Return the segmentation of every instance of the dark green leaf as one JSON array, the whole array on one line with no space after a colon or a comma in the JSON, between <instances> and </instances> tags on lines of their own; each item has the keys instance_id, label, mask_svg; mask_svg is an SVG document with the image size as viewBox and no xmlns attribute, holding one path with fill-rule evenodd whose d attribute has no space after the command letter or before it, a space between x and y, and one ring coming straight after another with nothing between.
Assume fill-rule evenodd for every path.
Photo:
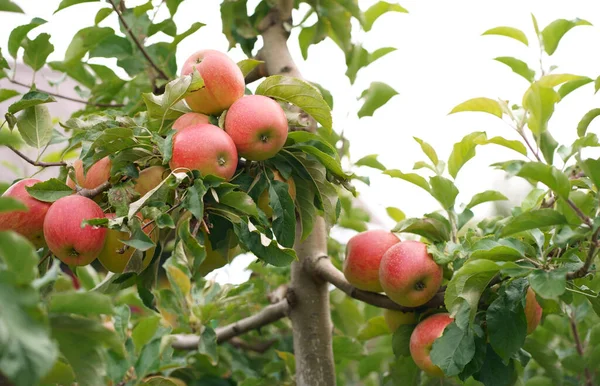
<instances>
[{"instance_id":1,"label":"dark green leaf","mask_svg":"<svg viewBox=\"0 0 600 386\"><path fill-rule=\"evenodd\" d=\"M449 240L449 232L445 224L433 218L426 218L420 219L414 218L410 218L401 221L396 225L392 231L398 233L411 233L423 236L434 242L441 242Z\"/></svg>"},{"instance_id":2,"label":"dark green leaf","mask_svg":"<svg viewBox=\"0 0 600 386\"><path fill-rule=\"evenodd\" d=\"M527 46L528 44L528 40L524 32L516 28L512 27L500 26L502 27L496 27L486 31L481 35L496 35L505 36L516 40L521 42Z\"/></svg>"},{"instance_id":3,"label":"dark green leaf","mask_svg":"<svg viewBox=\"0 0 600 386\"><path fill-rule=\"evenodd\" d=\"M108 37L114 34L113 28L92 26L84 28L77 32L74 36L66 51L64 62L69 63L80 61L85 55L89 51L95 47Z\"/></svg>"},{"instance_id":4,"label":"dark green leaf","mask_svg":"<svg viewBox=\"0 0 600 386\"><path fill-rule=\"evenodd\" d=\"M272 240L257 230L251 223L247 223L242 219L240 223L233 224L235 232L239 239L241 245L243 245L245 249L250 251L255 254L258 258L269 264L276 266L288 266L291 262L297 258L293 249L285 248L281 248L278 244L276 240Z\"/></svg>"},{"instance_id":5,"label":"dark green leaf","mask_svg":"<svg viewBox=\"0 0 600 386\"><path fill-rule=\"evenodd\" d=\"M475 194L469 203L465 208L470 209L482 203L494 201L499 201L508 200L508 198L501 193L497 191L492 190L488 190L481 193Z\"/></svg>"},{"instance_id":6,"label":"dark green leaf","mask_svg":"<svg viewBox=\"0 0 600 386\"><path fill-rule=\"evenodd\" d=\"M546 271L539 269L532 272L528 277L528 279L534 292L544 299L558 299L566 290L566 271L563 269L557 269Z\"/></svg>"},{"instance_id":7,"label":"dark green leaf","mask_svg":"<svg viewBox=\"0 0 600 386\"><path fill-rule=\"evenodd\" d=\"M39 18L33 18L29 24L19 26L12 30L9 36L8 45L8 51L10 55L15 59L23 41L27 36L30 31L39 26L46 23L46 20Z\"/></svg>"},{"instance_id":8,"label":"dark green leaf","mask_svg":"<svg viewBox=\"0 0 600 386\"><path fill-rule=\"evenodd\" d=\"M392 340L392 346L393 352L396 357L405 356L410 356L410 347L409 347L411 335L417 325L410 324L412 325L402 325L394 332Z\"/></svg>"},{"instance_id":9,"label":"dark green leaf","mask_svg":"<svg viewBox=\"0 0 600 386\"><path fill-rule=\"evenodd\" d=\"M504 64L511 68L513 72L521 76L531 83L534 81L535 75L535 71L531 70L526 63L518 59L511 57L498 57L493 59Z\"/></svg>"},{"instance_id":10,"label":"dark green leaf","mask_svg":"<svg viewBox=\"0 0 600 386\"><path fill-rule=\"evenodd\" d=\"M507 223L505 225L501 232L501 236L504 237L527 230L542 228L555 225L562 225L567 223L566 218L558 212L552 209L539 209L537 210L533 210L526 212L514 217Z\"/></svg>"},{"instance_id":11,"label":"dark green leaf","mask_svg":"<svg viewBox=\"0 0 600 386\"><path fill-rule=\"evenodd\" d=\"M128 246L140 251L146 251L156 245L154 241L138 226L133 232L128 240L118 240Z\"/></svg>"},{"instance_id":12,"label":"dark green leaf","mask_svg":"<svg viewBox=\"0 0 600 386\"><path fill-rule=\"evenodd\" d=\"M89 50L89 57L92 58L96 57L111 58L123 59L133 54L133 49L132 45L128 39L113 34L108 36L100 41L100 42Z\"/></svg>"},{"instance_id":13,"label":"dark green leaf","mask_svg":"<svg viewBox=\"0 0 600 386\"><path fill-rule=\"evenodd\" d=\"M29 91L18 101L14 103L9 106L8 111L12 114L16 113L27 108L46 103L56 102L56 99L52 96L43 92L37 91Z\"/></svg>"},{"instance_id":14,"label":"dark green leaf","mask_svg":"<svg viewBox=\"0 0 600 386\"><path fill-rule=\"evenodd\" d=\"M482 239L476 242L471 248L471 253L470 260L481 259L485 259L497 261L513 261L518 260L524 257L528 249L528 245L516 239L506 238L508 239L501 239L497 241L492 239Z\"/></svg>"},{"instance_id":15,"label":"dark green leaf","mask_svg":"<svg viewBox=\"0 0 600 386\"><path fill-rule=\"evenodd\" d=\"M446 327L442 336L434 341L430 355L431 361L441 369L446 376L455 376L462 372L465 367L472 359L475 354L475 348L474 335L472 329L468 328L463 330L454 322Z\"/></svg>"},{"instance_id":16,"label":"dark green leaf","mask_svg":"<svg viewBox=\"0 0 600 386\"><path fill-rule=\"evenodd\" d=\"M63 313L87 315L96 315L105 314L109 315L113 314L113 307L111 299L109 296L96 292L71 292L60 292L52 294L50 298L49 311L55 313Z\"/></svg>"},{"instance_id":17,"label":"dark green leaf","mask_svg":"<svg viewBox=\"0 0 600 386\"><path fill-rule=\"evenodd\" d=\"M431 192L432 196L441 204L443 208L447 210L453 207L455 203L455 199L459 192L454 183L450 180L440 176L435 176L430 178Z\"/></svg>"},{"instance_id":18,"label":"dark green leaf","mask_svg":"<svg viewBox=\"0 0 600 386\"><path fill-rule=\"evenodd\" d=\"M205 326L203 332L201 333L198 348L198 352L202 353L206 355L210 358L212 364L215 365L218 363L217 340L217 336L214 329L208 326Z\"/></svg>"},{"instance_id":19,"label":"dark green leaf","mask_svg":"<svg viewBox=\"0 0 600 386\"><path fill-rule=\"evenodd\" d=\"M204 215L204 205L203 198L208 190L202 181L198 179L194 181L194 184L187 189L185 197L182 203L182 206L191 212L194 217L199 220L202 220Z\"/></svg>"},{"instance_id":20,"label":"dark green leaf","mask_svg":"<svg viewBox=\"0 0 600 386\"><path fill-rule=\"evenodd\" d=\"M577 26L588 25L592 25L588 21L580 19L569 20L563 19L557 19L544 28L541 32L543 43L544 48L548 55L552 55L556 50L563 36L571 29Z\"/></svg>"},{"instance_id":21,"label":"dark green leaf","mask_svg":"<svg viewBox=\"0 0 600 386\"><path fill-rule=\"evenodd\" d=\"M277 240L281 245L288 248L292 248L295 242L296 226L295 206L293 201L288 192L288 184L276 180L270 182L269 193L269 204L273 210L273 230Z\"/></svg>"},{"instance_id":22,"label":"dark green leaf","mask_svg":"<svg viewBox=\"0 0 600 386\"><path fill-rule=\"evenodd\" d=\"M33 197L41 201L48 202L53 202L63 197L73 194L75 192L71 188L56 178L52 178L46 181L37 183L34 185L26 188L27 192Z\"/></svg>"},{"instance_id":23,"label":"dark green leaf","mask_svg":"<svg viewBox=\"0 0 600 386\"><path fill-rule=\"evenodd\" d=\"M359 118L366 116L373 116L375 111L386 104L393 96L398 95L398 92L385 83L379 82L372 82L368 89L364 90L359 98L364 100L364 102L357 114Z\"/></svg>"},{"instance_id":24,"label":"dark green leaf","mask_svg":"<svg viewBox=\"0 0 600 386\"><path fill-rule=\"evenodd\" d=\"M364 21L362 24L364 30L367 31L371 30L373 24L379 17L388 12L397 12L408 13L408 11L397 3L391 3L384 1L379 1L373 5L364 12Z\"/></svg>"},{"instance_id":25,"label":"dark green leaf","mask_svg":"<svg viewBox=\"0 0 600 386\"><path fill-rule=\"evenodd\" d=\"M511 359L508 364L504 364L502 360L490 346L487 347L484 360L479 371L473 375L473 378L481 382L486 386L511 386L514 382L515 374L514 361Z\"/></svg>"}]
</instances>

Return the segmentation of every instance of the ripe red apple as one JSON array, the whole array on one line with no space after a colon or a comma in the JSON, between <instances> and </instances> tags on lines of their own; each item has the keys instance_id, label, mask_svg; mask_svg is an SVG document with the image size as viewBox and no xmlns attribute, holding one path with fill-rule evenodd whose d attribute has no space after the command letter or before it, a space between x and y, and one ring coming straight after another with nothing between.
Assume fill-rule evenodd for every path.
<instances>
[{"instance_id":1,"label":"ripe red apple","mask_svg":"<svg viewBox=\"0 0 600 386\"><path fill-rule=\"evenodd\" d=\"M90 264L101 252L105 241L107 229L88 225L81 227L82 221L97 218L103 218L104 214L100 206L90 199L79 195L72 195L61 198L53 203L47 213L43 227L44 236L49 248L55 256L68 265L80 266Z\"/></svg>"},{"instance_id":2,"label":"ripe red apple","mask_svg":"<svg viewBox=\"0 0 600 386\"><path fill-rule=\"evenodd\" d=\"M25 188L32 186L42 181L30 178L24 179L16 183L7 189L2 196L12 197L22 202L29 210L17 210L0 213L0 231L12 230L20 234L28 239L38 248L44 246L45 242L43 236L43 225L46 214L52 203L40 201L30 196Z\"/></svg>"},{"instance_id":3,"label":"ripe red apple","mask_svg":"<svg viewBox=\"0 0 600 386\"><path fill-rule=\"evenodd\" d=\"M273 209L269 206L270 200L269 191L268 186L260 195L257 202L257 206L264 212L268 219L273 216ZM280 173L276 170L274 170L274 180L288 183L288 192L294 202L296 195L296 186L294 181L292 177L286 180L284 180Z\"/></svg>"},{"instance_id":4,"label":"ripe red apple","mask_svg":"<svg viewBox=\"0 0 600 386\"><path fill-rule=\"evenodd\" d=\"M443 277L442 267L438 266L429 254L424 243L417 241L408 240L397 244L387 250L382 258L379 273L379 278L384 291L394 302L406 307L418 307L429 301L437 292L441 285Z\"/></svg>"},{"instance_id":5,"label":"ripe red apple","mask_svg":"<svg viewBox=\"0 0 600 386\"><path fill-rule=\"evenodd\" d=\"M75 173L75 179L80 188L93 189L109 180L110 176L110 172L112 164L108 157L104 157L95 163L90 167L85 175L84 174L83 162L79 159L75 161L73 165ZM67 178L67 185L75 190L75 183L69 178Z\"/></svg>"},{"instance_id":6,"label":"ripe red apple","mask_svg":"<svg viewBox=\"0 0 600 386\"><path fill-rule=\"evenodd\" d=\"M123 253L118 253L125 245L118 240L127 240L131 237L129 233L111 229L108 229L103 249L98 256L100 263L108 270L112 272L119 273L123 272L135 249L129 246ZM155 242L158 240L158 229L155 224L150 224L142 230ZM143 269L146 269L152 260L155 251L155 247L146 250L142 265ZM115 213L106 213L105 218L114 219L116 215ZM138 217L142 218L139 212ZM143 223L146 223L150 220L147 220Z\"/></svg>"},{"instance_id":7,"label":"ripe red apple","mask_svg":"<svg viewBox=\"0 0 600 386\"><path fill-rule=\"evenodd\" d=\"M165 172L165 168L161 166L152 166L139 172L139 176L135 181L134 190L142 196L148 192L156 187L164 179L163 176L166 177Z\"/></svg>"},{"instance_id":8,"label":"ripe red apple","mask_svg":"<svg viewBox=\"0 0 600 386\"><path fill-rule=\"evenodd\" d=\"M386 251L396 244L400 242L397 236L388 231L382 230L370 230L358 234L352 237L348 242L346 246L345 257L343 264L343 271L346 278L351 284L360 289L375 292L381 292L383 289L380 283L379 272L381 260Z\"/></svg>"},{"instance_id":9,"label":"ripe red apple","mask_svg":"<svg viewBox=\"0 0 600 386\"><path fill-rule=\"evenodd\" d=\"M453 320L448 313L440 313L428 317L418 324L411 335L410 342L410 352L413 359L417 366L426 373L433 376L443 377L444 373L439 367L433 364L430 358L430 354L434 341L443 335L444 330Z\"/></svg>"},{"instance_id":10,"label":"ripe red apple","mask_svg":"<svg viewBox=\"0 0 600 386\"><path fill-rule=\"evenodd\" d=\"M384 318L389 328L390 332L394 332L402 325L408 325L417 323L417 318L415 312L405 312L387 309L385 309L383 313Z\"/></svg>"},{"instance_id":11,"label":"ripe red apple","mask_svg":"<svg viewBox=\"0 0 600 386\"><path fill-rule=\"evenodd\" d=\"M201 89L192 93L185 98L186 102L191 109L197 112L209 115L215 115L219 114L231 106L235 101L243 96L245 91L245 82L243 74L235 62L234 62L225 54L215 50L201 50L191 55L185 62L182 69L182 75L188 75L197 69L204 82L204 87Z\"/></svg>"},{"instance_id":12,"label":"ripe red apple","mask_svg":"<svg viewBox=\"0 0 600 386\"><path fill-rule=\"evenodd\" d=\"M259 95L248 95L236 101L227 112L225 119L225 130L233 140L240 156L250 160L260 161L273 157L285 144L288 133L288 125L285 113L278 103L267 97Z\"/></svg>"},{"instance_id":13,"label":"ripe red apple","mask_svg":"<svg viewBox=\"0 0 600 386\"><path fill-rule=\"evenodd\" d=\"M173 171L178 168L184 168L200 171L203 176L210 174L218 176L229 180L234 174L237 167L238 157L235 145L232 140L223 130L216 126L208 124L198 124L200 125L190 126L177 132L173 138L173 147L172 158L170 162L170 167Z\"/></svg>"},{"instance_id":14,"label":"ripe red apple","mask_svg":"<svg viewBox=\"0 0 600 386\"><path fill-rule=\"evenodd\" d=\"M525 311L527 323L527 334L531 334L537 327L541 321L543 310L537 301L535 296L535 292L530 287L527 292L526 299Z\"/></svg>"},{"instance_id":15,"label":"ripe red apple","mask_svg":"<svg viewBox=\"0 0 600 386\"><path fill-rule=\"evenodd\" d=\"M199 124L209 124L210 121L208 116L200 113L190 112L184 114L175 120L172 126L172 129L177 131L186 127Z\"/></svg>"}]
</instances>

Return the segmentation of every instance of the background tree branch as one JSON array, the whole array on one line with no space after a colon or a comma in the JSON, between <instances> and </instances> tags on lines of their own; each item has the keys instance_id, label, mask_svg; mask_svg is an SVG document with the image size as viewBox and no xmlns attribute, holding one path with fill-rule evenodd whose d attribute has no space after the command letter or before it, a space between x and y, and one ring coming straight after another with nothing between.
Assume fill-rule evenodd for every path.
<instances>
[{"instance_id":1,"label":"background tree branch","mask_svg":"<svg viewBox=\"0 0 600 386\"><path fill-rule=\"evenodd\" d=\"M35 161L30 158L15 148L9 145L6 145L7 147L24 160L30 164L34 166L43 167L62 166L66 166L67 164L68 163L62 161L60 162L45 162Z\"/></svg>"}]
</instances>

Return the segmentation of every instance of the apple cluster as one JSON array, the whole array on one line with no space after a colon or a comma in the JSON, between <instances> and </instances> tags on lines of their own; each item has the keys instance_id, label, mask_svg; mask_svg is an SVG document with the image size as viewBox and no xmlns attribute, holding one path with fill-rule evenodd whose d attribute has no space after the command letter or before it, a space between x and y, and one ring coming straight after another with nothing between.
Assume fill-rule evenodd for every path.
<instances>
[{"instance_id":1,"label":"apple cluster","mask_svg":"<svg viewBox=\"0 0 600 386\"><path fill-rule=\"evenodd\" d=\"M445 329L454 320L448 312L431 313L425 305L440 291L443 280L443 268L437 264L428 252L426 244L419 241L411 240L401 241L394 233L383 230L369 230L353 236L347 243L343 271L349 283L361 290L375 292L384 292L393 301L402 306L416 309L416 311L404 312L386 309L383 314L389 329L393 332L403 325L416 325L410 337L410 353L417 366L429 375L440 377L444 376L442 370L431 361L430 354L435 340L442 336ZM534 331L541 321L542 309L536 300L534 291L529 287L526 297L525 310L528 334Z\"/></svg>"}]
</instances>

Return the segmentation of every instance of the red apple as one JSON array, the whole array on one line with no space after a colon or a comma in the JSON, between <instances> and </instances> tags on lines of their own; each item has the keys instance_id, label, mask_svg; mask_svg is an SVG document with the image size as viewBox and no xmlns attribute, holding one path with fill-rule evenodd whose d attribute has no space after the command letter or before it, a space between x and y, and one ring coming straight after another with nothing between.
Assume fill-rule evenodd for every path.
<instances>
[{"instance_id":1,"label":"red apple","mask_svg":"<svg viewBox=\"0 0 600 386\"><path fill-rule=\"evenodd\" d=\"M530 288L528 288L526 299L525 311L527 323L527 334L531 334L537 327L541 321L543 310L539 304L536 299L535 292Z\"/></svg>"},{"instance_id":2,"label":"red apple","mask_svg":"<svg viewBox=\"0 0 600 386\"><path fill-rule=\"evenodd\" d=\"M25 188L32 186L42 181L36 179L24 179L16 183L7 189L2 196L12 197L22 202L29 210L17 210L0 213L0 231L12 230L20 234L28 239L38 248L44 246L45 242L43 236L43 225L46 214L52 203L40 201L30 196Z\"/></svg>"},{"instance_id":3,"label":"red apple","mask_svg":"<svg viewBox=\"0 0 600 386\"><path fill-rule=\"evenodd\" d=\"M351 284L360 289L375 292L381 292L383 289L380 283L379 272L381 260L386 251L396 244L400 242L397 236L388 231L382 230L370 230L358 234L352 237L348 242L346 246L345 259L343 265L343 271L346 278Z\"/></svg>"},{"instance_id":4,"label":"red apple","mask_svg":"<svg viewBox=\"0 0 600 386\"><path fill-rule=\"evenodd\" d=\"M408 325L417 323L417 318L415 312L404 312L395 310L385 309L383 313L384 318L389 328L390 332L394 332L402 325Z\"/></svg>"},{"instance_id":5,"label":"red apple","mask_svg":"<svg viewBox=\"0 0 600 386\"><path fill-rule=\"evenodd\" d=\"M161 166L152 166L139 172L139 176L135 181L134 190L142 196L160 184L166 176L165 173L165 168Z\"/></svg>"},{"instance_id":6,"label":"red apple","mask_svg":"<svg viewBox=\"0 0 600 386\"><path fill-rule=\"evenodd\" d=\"M199 124L210 124L209 116L199 113L191 112L190 113L186 113L176 119L172 126L172 129L177 131L186 127Z\"/></svg>"},{"instance_id":7,"label":"red apple","mask_svg":"<svg viewBox=\"0 0 600 386\"><path fill-rule=\"evenodd\" d=\"M406 307L418 307L428 302L437 292L441 285L443 277L442 267L438 266L427 251L427 247L423 242L409 240L397 244L387 250L382 257L379 272L379 278L384 291L394 302Z\"/></svg>"},{"instance_id":8,"label":"red apple","mask_svg":"<svg viewBox=\"0 0 600 386\"><path fill-rule=\"evenodd\" d=\"M259 95L248 95L236 101L227 112L225 119L225 130L231 137L236 145L239 155L249 160L261 161L273 157L285 144L288 133L288 125L285 113L278 103L267 97Z\"/></svg>"},{"instance_id":9,"label":"red apple","mask_svg":"<svg viewBox=\"0 0 600 386\"><path fill-rule=\"evenodd\" d=\"M453 320L448 313L440 313L428 317L418 324L412 333L410 340L410 352L413 359L417 366L427 374L438 377L443 377L444 373L439 367L433 364L430 358L430 353L435 340L443 335L444 330Z\"/></svg>"},{"instance_id":10,"label":"red apple","mask_svg":"<svg viewBox=\"0 0 600 386\"><path fill-rule=\"evenodd\" d=\"M90 199L79 195L72 195L61 198L53 203L47 213L43 227L44 236L49 248L55 256L68 265L75 266L80 266L89 264L99 255L102 250L105 240L107 229L88 225L81 227L82 221L97 218L103 218L104 214L100 206Z\"/></svg>"},{"instance_id":11,"label":"red apple","mask_svg":"<svg viewBox=\"0 0 600 386\"><path fill-rule=\"evenodd\" d=\"M177 132L173 138L173 147L172 158L170 162L170 167L173 171L178 168L185 168L193 170L198 170L204 176L210 174L224 178L227 180L233 176L237 167L238 157L235 145L231 139L223 130L216 126L208 124L198 124L200 125L190 126Z\"/></svg>"},{"instance_id":12,"label":"red apple","mask_svg":"<svg viewBox=\"0 0 600 386\"><path fill-rule=\"evenodd\" d=\"M245 82L243 74L235 62L232 61L226 54L213 50L201 50L190 56L185 62L182 69L182 75L188 75L197 69L204 82L204 87L199 90L192 93L185 98L186 102L191 109L197 112L209 115L218 115L232 105L235 101L243 96L245 91Z\"/></svg>"},{"instance_id":13,"label":"red apple","mask_svg":"<svg viewBox=\"0 0 600 386\"><path fill-rule=\"evenodd\" d=\"M78 186L87 189L93 189L109 180L111 167L111 162L108 157L104 157L95 163L90 167L85 175L84 174L83 162L79 159L75 161L73 165L75 173L75 178ZM75 190L75 183L69 178L67 178L67 185Z\"/></svg>"}]
</instances>

